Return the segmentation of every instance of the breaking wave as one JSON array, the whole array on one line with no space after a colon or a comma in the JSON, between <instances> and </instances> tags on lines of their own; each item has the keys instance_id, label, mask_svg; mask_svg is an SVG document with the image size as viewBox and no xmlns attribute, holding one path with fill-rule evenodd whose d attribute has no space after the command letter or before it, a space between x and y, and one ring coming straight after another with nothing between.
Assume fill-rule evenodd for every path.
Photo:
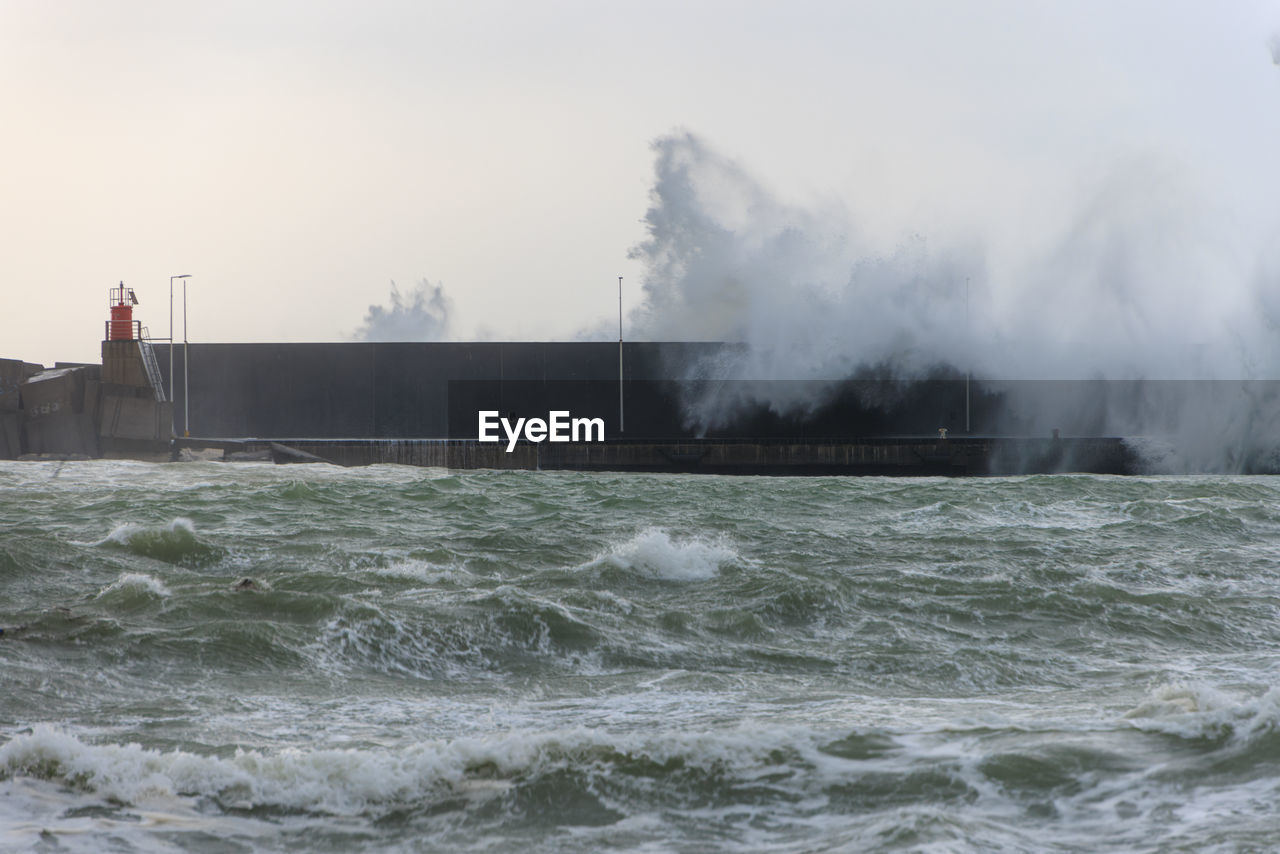
<instances>
[{"instance_id":1,"label":"breaking wave","mask_svg":"<svg viewBox=\"0 0 1280 854\"><path fill-rule=\"evenodd\" d=\"M114 582L106 587L99 593L99 597L105 597L117 591L140 594L157 597L170 597L170 592L167 586L161 581L152 576L145 573L130 572L123 574Z\"/></svg>"},{"instance_id":2,"label":"breaking wave","mask_svg":"<svg viewBox=\"0 0 1280 854\"><path fill-rule=\"evenodd\" d=\"M1175 683L1159 685L1137 706L1123 716L1135 727L1144 731L1162 733L1190 740L1207 740L1230 747L1255 749L1265 743L1276 758L1280 758L1280 688L1272 688L1257 697L1240 697L1203 683Z\"/></svg>"},{"instance_id":3,"label":"breaking wave","mask_svg":"<svg viewBox=\"0 0 1280 854\"><path fill-rule=\"evenodd\" d=\"M697 537L686 539L674 539L664 530L651 528L642 531L629 540L613 548L601 560L611 565L646 577L669 581L700 581L715 577L725 565L742 562L740 556L724 542Z\"/></svg>"},{"instance_id":4,"label":"breaking wave","mask_svg":"<svg viewBox=\"0 0 1280 854\"><path fill-rule=\"evenodd\" d=\"M130 523L119 525L105 538L94 545L118 548L134 555L179 565L200 565L217 559L223 554L223 550L207 544L198 537L192 519L179 517L162 526L149 526Z\"/></svg>"}]
</instances>

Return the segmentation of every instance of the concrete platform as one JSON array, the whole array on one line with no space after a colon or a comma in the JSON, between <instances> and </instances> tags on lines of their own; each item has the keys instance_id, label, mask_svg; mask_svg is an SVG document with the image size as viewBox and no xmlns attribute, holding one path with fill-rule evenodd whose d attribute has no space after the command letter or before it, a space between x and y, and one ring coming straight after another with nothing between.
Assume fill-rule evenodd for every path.
<instances>
[{"instance_id":1,"label":"concrete platform","mask_svg":"<svg viewBox=\"0 0 1280 854\"><path fill-rule=\"evenodd\" d=\"M456 469L491 469L663 472L751 475L975 476L1073 472L1111 474L1135 473L1134 457L1120 438L1027 438L993 437L936 439L921 437L818 441L757 440L611 441L599 443L520 443L508 454L504 445L467 440L276 439L240 440L178 439L177 448L223 447L229 459L232 454L294 463L306 458L346 466L387 463Z\"/></svg>"}]
</instances>

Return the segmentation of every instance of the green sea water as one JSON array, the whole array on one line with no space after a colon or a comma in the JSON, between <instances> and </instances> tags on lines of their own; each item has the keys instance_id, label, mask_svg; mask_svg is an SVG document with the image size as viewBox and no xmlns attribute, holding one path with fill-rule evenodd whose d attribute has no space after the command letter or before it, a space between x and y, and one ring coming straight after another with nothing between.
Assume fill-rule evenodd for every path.
<instances>
[{"instance_id":1,"label":"green sea water","mask_svg":"<svg viewBox=\"0 0 1280 854\"><path fill-rule=\"evenodd\" d=\"M981 479L773 478L476 471L100 461L0 465L0 850L93 851L1238 851L1280 848L1280 478L1214 476L1135 478L1056 476Z\"/></svg>"}]
</instances>

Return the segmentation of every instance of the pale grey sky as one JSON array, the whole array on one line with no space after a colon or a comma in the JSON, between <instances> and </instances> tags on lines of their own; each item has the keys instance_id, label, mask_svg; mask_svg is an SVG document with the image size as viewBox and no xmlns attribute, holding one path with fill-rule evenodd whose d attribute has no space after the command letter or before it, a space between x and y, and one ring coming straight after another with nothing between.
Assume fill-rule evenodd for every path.
<instances>
[{"instance_id":1,"label":"pale grey sky","mask_svg":"<svg viewBox=\"0 0 1280 854\"><path fill-rule=\"evenodd\" d=\"M423 278L442 285L452 306L450 336L553 340L614 327L617 275L624 275L628 312L640 309L645 263L628 252L645 239L657 140L686 132L740 169L771 198L837 234L856 230L858 251L875 256L922 237L932 246L969 246L990 315L1017 313L1022 283L1075 268L1038 262L1070 248L1106 242L1081 227L1094 209L1151 225L1160 243L1204 239L1194 280L1176 284L1247 304L1280 263L1280 72L1270 52L1280 25L1280 2L1027 2L1023 0L786 2L492 2L129 2L0 0L0 108L5 116L0 181L0 357L97 361L109 288L123 279L143 300L137 314L157 337L168 334L168 276L187 272L192 341L332 341L352 338L372 304L388 304L391 281L407 293ZM1169 336L1179 319L1156 310L1143 320ZM847 271L806 273L825 287L847 281ZM750 222L752 208L719 211L725 222Z\"/></svg>"}]
</instances>

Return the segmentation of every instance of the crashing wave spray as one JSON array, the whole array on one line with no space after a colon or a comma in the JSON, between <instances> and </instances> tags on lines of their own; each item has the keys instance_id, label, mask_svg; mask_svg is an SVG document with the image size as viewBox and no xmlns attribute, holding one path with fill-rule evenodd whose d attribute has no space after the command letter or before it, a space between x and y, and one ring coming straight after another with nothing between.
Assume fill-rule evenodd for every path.
<instances>
[{"instance_id":1,"label":"crashing wave spray","mask_svg":"<svg viewBox=\"0 0 1280 854\"><path fill-rule=\"evenodd\" d=\"M645 220L649 237L630 253L644 264L644 301L631 320L643 338L742 342L716 360L687 368L686 379L735 381L733 394L702 394L686 402L689 423L703 430L730 423L749 407L763 405L780 414L807 414L829 402L843 379L860 375L908 379L967 373L992 379L1256 380L1280 378L1274 277L1243 256L1222 219L1192 191L1177 170L1154 157L1123 160L1098 180L1062 233L1025 241L1038 248L1020 259L990 258L991 249L966 244L940 245L914 234L889 253L877 252L842 209L810 210L782 203L738 164L718 154L692 133L677 132L655 140L655 180ZM1101 410L1061 399L1039 418L1021 408L1019 424L1037 431L1059 426L1066 434L1100 430L1122 435L1172 431L1187 448L1208 442L1237 448L1227 456L1196 446L1194 468L1230 469L1280 407L1255 393L1243 403L1213 399L1216 415L1200 412L1206 401L1132 400L1110 393ZM1222 430L1236 431L1225 444Z\"/></svg>"},{"instance_id":2,"label":"crashing wave spray","mask_svg":"<svg viewBox=\"0 0 1280 854\"><path fill-rule=\"evenodd\" d=\"M444 291L442 283L433 284L424 278L407 296L401 294L394 281L391 283L390 308L372 304L366 313L363 326L356 332L356 339L366 341L437 341L446 339L449 330L452 302Z\"/></svg>"},{"instance_id":3,"label":"crashing wave spray","mask_svg":"<svg viewBox=\"0 0 1280 854\"><path fill-rule=\"evenodd\" d=\"M758 388L740 387L736 399L692 402L691 420L705 427L733 419L738 406L758 398L780 414L819 406L838 382L869 362L896 372L917 375L968 351L963 321L967 283L982 282L980 257L968 250L930 251L922 238L912 239L888 256L875 256L856 238L842 211L812 212L779 202L741 167L716 153L692 133L680 132L656 140L656 177L646 218L649 239L630 252L645 265L644 303L631 320L642 338L744 342L745 347L727 352L716 362L693 366L691 378L762 381Z\"/></svg>"}]
</instances>

